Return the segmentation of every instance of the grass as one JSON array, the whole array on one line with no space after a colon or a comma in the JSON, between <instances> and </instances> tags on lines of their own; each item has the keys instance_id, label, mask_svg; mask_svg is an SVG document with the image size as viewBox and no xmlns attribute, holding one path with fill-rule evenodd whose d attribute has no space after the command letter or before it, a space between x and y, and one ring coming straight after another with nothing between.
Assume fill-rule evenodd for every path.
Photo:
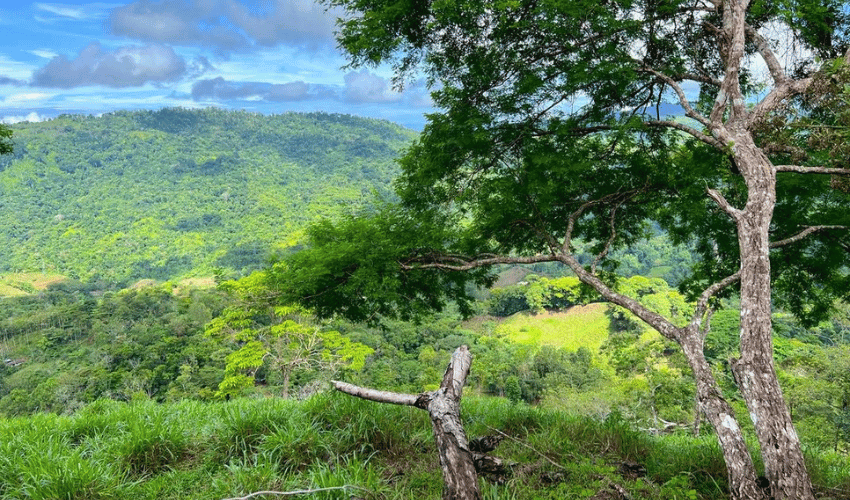
<instances>
[{"instance_id":1,"label":"grass","mask_svg":"<svg viewBox=\"0 0 850 500\"><path fill-rule=\"evenodd\" d=\"M607 339L610 321L605 314L606 305L601 303L595 303L582 306L575 306L565 311L558 312L520 313L512 316L500 323L496 328L495 333L506 336L516 342L525 344L548 345L564 348L568 350L576 350L580 347L585 347L592 352L597 352L602 343Z\"/></svg>"},{"instance_id":2,"label":"grass","mask_svg":"<svg viewBox=\"0 0 850 500\"><path fill-rule=\"evenodd\" d=\"M260 491L320 490L304 498L410 500L440 498L442 480L427 413L413 408L367 402L331 392L300 402L271 399L245 399L216 403L185 401L170 403L98 401L72 416L42 415L0 420L0 499L225 499ZM725 470L716 441L710 436L675 435L655 437L642 433L614 415L603 420L567 415L501 399L467 396L463 403L463 416L469 437L502 432L508 436L494 453L510 464L511 472L501 484L482 481L482 498L496 500L616 498L619 487L634 499L725 499ZM846 456L808 451L817 490L832 498L847 498L850 487L846 474L850 461ZM639 464L646 474L626 474L623 464Z\"/></svg>"},{"instance_id":3,"label":"grass","mask_svg":"<svg viewBox=\"0 0 850 500\"><path fill-rule=\"evenodd\" d=\"M10 273L8 274L0 275L0 297L9 297L27 295L45 290L50 285L63 282L67 279L65 276L53 273Z\"/></svg>"}]
</instances>

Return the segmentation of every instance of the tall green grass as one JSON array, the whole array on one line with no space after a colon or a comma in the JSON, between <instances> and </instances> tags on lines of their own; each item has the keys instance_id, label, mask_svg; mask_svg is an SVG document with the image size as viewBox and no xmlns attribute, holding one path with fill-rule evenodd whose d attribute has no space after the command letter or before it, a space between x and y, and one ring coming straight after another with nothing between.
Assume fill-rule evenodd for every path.
<instances>
[{"instance_id":1,"label":"tall green grass","mask_svg":"<svg viewBox=\"0 0 850 500\"><path fill-rule=\"evenodd\" d=\"M239 497L258 491L317 490L304 498L345 499L438 499L443 483L427 413L418 409L367 402L332 392L301 402L272 399L244 399L218 403L182 402L161 405L147 401L128 403L98 401L72 416L44 414L0 421L0 499L100 499L203 500ZM602 420L563 414L497 398L468 397L463 400L462 414L469 437L498 433L508 435L494 453L510 464L510 472L499 485L482 480L482 497L493 500L598 498L622 488L634 499L721 499L726 497L725 467L715 439L711 436L693 437L688 435L650 436L633 428L615 415ZM850 498L850 462L846 456L809 450L807 457L816 487L827 498ZM636 464L645 468L645 475L628 476L622 467Z\"/></svg>"}]
</instances>

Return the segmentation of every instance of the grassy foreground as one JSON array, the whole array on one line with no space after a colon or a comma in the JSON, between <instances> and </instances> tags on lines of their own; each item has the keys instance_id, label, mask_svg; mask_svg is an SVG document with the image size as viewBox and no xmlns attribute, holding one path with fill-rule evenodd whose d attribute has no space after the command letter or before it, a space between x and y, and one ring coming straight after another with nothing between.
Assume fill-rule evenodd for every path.
<instances>
[{"instance_id":1,"label":"grassy foreground","mask_svg":"<svg viewBox=\"0 0 850 500\"><path fill-rule=\"evenodd\" d=\"M220 499L242 497L253 492L329 489L297 497L321 499L439 499L442 482L427 415L422 410L365 402L341 394L327 393L302 402L276 399L241 400L219 403L180 402L166 405L143 401L127 404L102 399L72 416L41 415L0 421L0 499ZM614 416L602 421L567 416L493 398L467 397L464 402L464 419L469 437L492 434L496 428L510 436L492 453L512 464L511 472L502 485L481 479L485 499L617 499L626 491L633 499L719 499L725 497L724 466L713 437L666 436L651 437L633 429ZM840 499L850 488L848 457L810 456L819 490Z\"/></svg>"}]
</instances>

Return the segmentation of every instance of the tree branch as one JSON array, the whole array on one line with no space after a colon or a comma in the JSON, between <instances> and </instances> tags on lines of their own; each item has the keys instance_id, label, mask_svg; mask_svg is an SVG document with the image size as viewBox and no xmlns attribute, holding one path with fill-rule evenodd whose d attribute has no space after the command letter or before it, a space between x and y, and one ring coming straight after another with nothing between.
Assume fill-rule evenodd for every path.
<instances>
[{"instance_id":1,"label":"tree branch","mask_svg":"<svg viewBox=\"0 0 850 500\"><path fill-rule=\"evenodd\" d=\"M671 128L682 131L707 144L722 150L725 145L716 139L693 128L681 123L665 120L651 120L644 122L649 126Z\"/></svg>"},{"instance_id":2,"label":"tree branch","mask_svg":"<svg viewBox=\"0 0 850 500\"><path fill-rule=\"evenodd\" d=\"M776 165L775 168L777 172L791 172L795 173L808 174L812 173L817 174L846 175L850 175L850 169L846 168L816 167L810 167L795 165Z\"/></svg>"},{"instance_id":3,"label":"tree branch","mask_svg":"<svg viewBox=\"0 0 850 500\"><path fill-rule=\"evenodd\" d=\"M407 394L397 393L366 388L339 381L331 381L336 390L360 398L378 402L409 406L416 406L416 403L420 396Z\"/></svg>"},{"instance_id":4,"label":"tree branch","mask_svg":"<svg viewBox=\"0 0 850 500\"><path fill-rule=\"evenodd\" d=\"M245 496L229 498L223 500L249 500L253 498L266 495L287 496L310 494L328 491L355 489L367 492L371 490L351 485L343 485L345 486L330 487L302 490L297 490L285 492L273 491L260 491L249 494Z\"/></svg>"},{"instance_id":5,"label":"tree branch","mask_svg":"<svg viewBox=\"0 0 850 500\"><path fill-rule=\"evenodd\" d=\"M643 71L651 74L671 87L677 95L679 102L685 110L687 116L699 122L708 128L710 124L709 120L701 114L694 110L686 96L684 91L677 81L674 80L668 76L648 66L643 66L638 68L639 71Z\"/></svg>"},{"instance_id":6,"label":"tree branch","mask_svg":"<svg viewBox=\"0 0 850 500\"><path fill-rule=\"evenodd\" d=\"M448 396L458 401L462 398L462 389L471 368L472 356L467 346L462 345L454 351L449 364L447 368L441 385L441 389L445 389Z\"/></svg>"},{"instance_id":7,"label":"tree branch","mask_svg":"<svg viewBox=\"0 0 850 500\"><path fill-rule=\"evenodd\" d=\"M698 299L693 316L690 324L699 327L702 319L708 309L708 303L711 298L725 288L740 279L740 270L713 284L704 290Z\"/></svg>"},{"instance_id":8,"label":"tree branch","mask_svg":"<svg viewBox=\"0 0 850 500\"><path fill-rule=\"evenodd\" d=\"M483 267L501 264L531 264L557 261L558 259L556 255L537 254L539 255L524 257L494 256L482 258L475 258L465 259L454 256L445 256L445 261L443 262L444 257L439 255L432 255L433 261L414 265L407 263L400 263L401 267L406 270L417 269L439 269L455 271L466 271Z\"/></svg>"},{"instance_id":9,"label":"tree branch","mask_svg":"<svg viewBox=\"0 0 850 500\"><path fill-rule=\"evenodd\" d=\"M709 188L708 187L707 192L708 196L725 212L734 220L736 221L740 218L741 214L740 210L732 206L719 191Z\"/></svg>"},{"instance_id":10,"label":"tree branch","mask_svg":"<svg viewBox=\"0 0 850 500\"><path fill-rule=\"evenodd\" d=\"M795 235L785 239L770 243L770 248L778 248L799 241L808 236L816 232L826 230L845 230L849 228L847 226L833 225L822 225L820 226L810 226Z\"/></svg>"},{"instance_id":11,"label":"tree branch","mask_svg":"<svg viewBox=\"0 0 850 500\"><path fill-rule=\"evenodd\" d=\"M746 34L751 37L759 52L769 69L771 76L776 86L782 85L787 79L785 72L765 38L753 28L749 25L745 25Z\"/></svg>"},{"instance_id":12,"label":"tree branch","mask_svg":"<svg viewBox=\"0 0 850 500\"><path fill-rule=\"evenodd\" d=\"M677 341L679 329L665 317L652 311L636 300L632 298L614 291L597 276L591 273L580 264L571 253L559 255L559 260L570 268L582 282L592 287L606 300L627 309L667 338L671 340Z\"/></svg>"},{"instance_id":13,"label":"tree branch","mask_svg":"<svg viewBox=\"0 0 850 500\"><path fill-rule=\"evenodd\" d=\"M767 95L764 99L753 107L751 114L748 120L748 126L762 122L768 114L776 109L782 102L791 97L805 92L811 84L813 80L811 77L797 80L784 80L781 84L777 84Z\"/></svg>"}]
</instances>

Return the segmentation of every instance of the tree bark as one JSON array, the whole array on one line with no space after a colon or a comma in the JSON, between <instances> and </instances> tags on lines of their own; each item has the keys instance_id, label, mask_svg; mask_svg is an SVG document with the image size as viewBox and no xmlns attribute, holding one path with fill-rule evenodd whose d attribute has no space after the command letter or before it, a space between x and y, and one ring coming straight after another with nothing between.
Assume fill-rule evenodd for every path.
<instances>
[{"instance_id":1,"label":"tree bark","mask_svg":"<svg viewBox=\"0 0 850 500\"><path fill-rule=\"evenodd\" d=\"M734 149L736 162L747 184L748 198L745 208L736 216L741 264L740 292L741 304L740 358L732 363L732 369L755 426L765 468L765 474L770 484L771 496L777 500L809 500L814 498L800 443L783 397L774 366L772 336L770 250L769 231L776 199L776 170L764 154L755 146L749 133L736 135Z\"/></svg>"},{"instance_id":2,"label":"tree bark","mask_svg":"<svg viewBox=\"0 0 850 500\"><path fill-rule=\"evenodd\" d=\"M444 480L442 500L481 500L476 469L460 417L460 404L462 389L470 369L472 357L466 345L460 347L454 352L444 375L440 388L436 391L423 393L417 396L364 388L337 381L332 382L337 390L361 398L385 403L414 406L428 411L430 415Z\"/></svg>"},{"instance_id":3,"label":"tree bark","mask_svg":"<svg viewBox=\"0 0 850 500\"><path fill-rule=\"evenodd\" d=\"M758 485L755 467L733 410L723 397L704 354L704 335L699 330L697 322L693 322L688 326L683 328L677 327L665 318L649 310L635 300L614 292L595 276L581 266L571 254L562 254L560 260L571 267L581 281L591 286L606 299L629 310L666 337L680 345L693 372L696 382L696 396L698 404L715 430L723 453L726 465L731 500L761 500L767 497L765 493Z\"/></svg>"},{"instance_id":4,"label":"tree bark","mask_svg":"<svg viewBox=\"0 0 850 500\"><path fill-rule=\"evenodd\" d=\"M680 343L694 375L696 383L696 395L698 410L702 412L713 427L719 442L726 466L731 500L763 500L767 498L765 492L758 486L756 470L733 409L722 395L710 366L704 356L704 342L703 337L694 326L682 330Z\"/></svg>"}]
</instances>

